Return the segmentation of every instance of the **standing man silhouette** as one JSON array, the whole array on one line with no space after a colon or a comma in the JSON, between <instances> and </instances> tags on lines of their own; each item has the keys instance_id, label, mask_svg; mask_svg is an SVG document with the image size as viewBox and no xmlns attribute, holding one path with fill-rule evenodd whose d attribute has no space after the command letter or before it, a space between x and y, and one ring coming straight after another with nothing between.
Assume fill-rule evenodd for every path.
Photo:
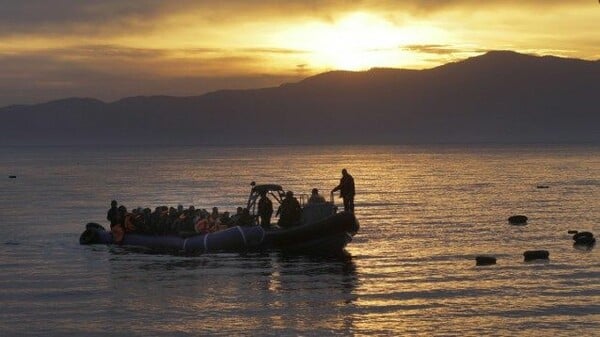
<instances>
[{"instance_id":1,"label":"standing man silhouette","mask_svg":"<svg viewBox=\"0 0 600 337\"><path fill-rule=\"evenodd\" d=\"M349 174L345 168L342 171L342 177L340 180L340 184L333 189L332 189L331 193L340 190L340 195L343 199L344 206L344 210L347 212L354 213L354 206L355 186L353 177Z\"/></svg>"},{"instance_id":2,"label":"standing man silhouette","mask_svg":"<svg viewBox=\"0 0 600 337\"><path fill-rule=\"evenodd\" d=\"M260 194L261 197L258 203L258 213L260 220L260 225L264 228L270 228L270 222L273 211L273 206L265 191Z\"/></svg>"},{"instance_id":3,"label":"standing man silhouette","mask_svg":"<svg viewBox=\"0 0 600 337\"><path fill-rule=\"evenodd\" d=\"M112 199L111 204L111 208L108 210L107 215L107 220L111 222L110 223L111 228L116 225L119 224L122 219L118 219L120 218L119 212L117 206L117 201Z\"/></svg>"}]
</instances>

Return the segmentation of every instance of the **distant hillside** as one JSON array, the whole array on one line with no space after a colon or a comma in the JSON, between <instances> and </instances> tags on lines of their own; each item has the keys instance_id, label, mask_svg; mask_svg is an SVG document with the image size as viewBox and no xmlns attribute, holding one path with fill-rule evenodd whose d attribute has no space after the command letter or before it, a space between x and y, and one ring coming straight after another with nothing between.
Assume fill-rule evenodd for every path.
<instances>
[{"instance_id":1,"label":"distant hillside","mask_svg":"<svg viewBox=\"0 0 600 337\"><path fill-rule=\"evenodd\" d=\"M41 144L295 144L464 143L494 142L505 143L538 142L600 142L600 61L587 61L554 57L536 57L502 50L427 70L377 69L363 72L334 71L311 77L299 82L266 89L219 91L195 97L132 97L109 103L87 98L72 98L29 106L23 105L0 108L0 145Z\"/></svg>"}]
</instances>

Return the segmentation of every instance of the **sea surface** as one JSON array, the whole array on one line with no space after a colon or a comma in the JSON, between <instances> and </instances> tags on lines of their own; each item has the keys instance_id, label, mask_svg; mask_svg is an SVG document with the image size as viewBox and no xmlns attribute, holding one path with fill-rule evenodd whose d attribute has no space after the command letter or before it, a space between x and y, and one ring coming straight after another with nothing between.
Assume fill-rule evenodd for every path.
<instances>
[{"instance_id":1,"label":"sea surface","mask_svg":"<svg viewBox=\"0 0 600 337\"><path fill-rule=\"evenodd\" d=\"M488 336L600 336L600 246L589 249L575 248L568 230L588 230L600 237L600 147L596 146L344 146L310 147L0 147L0 336ZM79 245L78 238L87 222L106 224L106 213L113 198L130 208L183 205L232 211L246 203L251 183L278 183L300 195L318 187L326 195L338 182L344 167L354 176L357 190L356 213L362 228L341 257L283 256L279 253L184 256L149 254L117 247ZM551 253L548 261L524 262L523 251L545 249ZM530 217L527 226L510 226L506 218L519 213ZM475 255L495 255L497 265L475 266Z\"/></svg>"}]
</instances>

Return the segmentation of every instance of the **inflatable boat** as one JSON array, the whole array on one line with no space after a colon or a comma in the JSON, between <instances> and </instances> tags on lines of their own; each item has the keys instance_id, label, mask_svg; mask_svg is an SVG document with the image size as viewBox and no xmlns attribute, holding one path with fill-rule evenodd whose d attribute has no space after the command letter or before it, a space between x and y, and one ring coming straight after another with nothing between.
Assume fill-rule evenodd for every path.
<instances>
[{"instance_id":1,"label":"inflatable boat","mask_svg":"<svg viewBox=\"0 0 600 337\"><path fill-rule=\"evenodd\" d=\"M216 232L185 237L173 235L154 235L130 233L124 235L119 245L126 247L141 247L156 252L163 252L192 255L221 252L252 252L274 250L291 253L308 254L333 254L342 252L345 247L359 230L359 224L354 214L346 212L337 212L337 207L331 202L316 204L303 204L301 223L293 227L265 229L259 225L245 226L236 226ZM84 245L99 244L112 245L116 243L111 232L104 229L100 224L88 223L85 230L80 237L80 244ZM266 190L276 202L281 202L284 196L283 189L278 185L253 185L247 207L255 214L258 196Z\"/></svg>"}]
</instances>

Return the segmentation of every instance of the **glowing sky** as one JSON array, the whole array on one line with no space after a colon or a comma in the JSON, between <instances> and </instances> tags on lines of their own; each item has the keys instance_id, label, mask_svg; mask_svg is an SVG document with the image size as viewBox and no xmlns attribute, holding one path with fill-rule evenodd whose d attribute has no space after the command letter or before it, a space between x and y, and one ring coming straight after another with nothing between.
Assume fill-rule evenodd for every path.
<instances>
[{"instance_id":1,"label":"glowing sky","mask_svg":"<svg viewBox=\"0 0 600 337\"><path fill-rule=\"evenodd\" d=\"M302 0L233 1L83 0L1 0L0 7L0 105L37 102L72 96L94 97L109 101L128 96L162 94L184 96L225 88L248 88L274 86L332 69L363 70L373 67L426 68L496 49L509 49L527 53L546 54L600 60L600 4L594 0L502 0L312 1Z\"/></svg>"}]
</instances>

